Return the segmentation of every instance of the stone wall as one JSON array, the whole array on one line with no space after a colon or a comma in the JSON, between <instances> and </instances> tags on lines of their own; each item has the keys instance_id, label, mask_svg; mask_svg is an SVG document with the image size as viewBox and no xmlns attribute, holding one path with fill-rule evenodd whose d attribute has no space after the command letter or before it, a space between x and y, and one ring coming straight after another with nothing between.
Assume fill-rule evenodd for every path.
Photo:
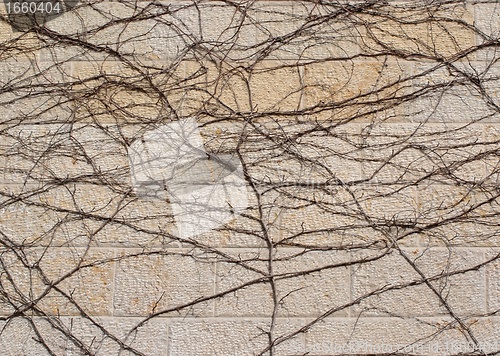
<instances>
[{"instance_id":1,"label":"stone wall","mask_svg":"<svg viewBox=\"0 0 500 356\"><path fill-rule=\"evenodd\" d=\"M286 355L397 354L451 355L482 350L483 354L500 352L500 208L499 204L500 76L500 4L493 1L169 1L88 1L41 25L15 31L2 7L0 26L0 355ZM134 187L129 156L130 146L158 127L187 118L195 118L209 155L231 155L242 161L249 207L214 230L184 239L169 200L141 196Z\"/></svg>"}]
</instances>

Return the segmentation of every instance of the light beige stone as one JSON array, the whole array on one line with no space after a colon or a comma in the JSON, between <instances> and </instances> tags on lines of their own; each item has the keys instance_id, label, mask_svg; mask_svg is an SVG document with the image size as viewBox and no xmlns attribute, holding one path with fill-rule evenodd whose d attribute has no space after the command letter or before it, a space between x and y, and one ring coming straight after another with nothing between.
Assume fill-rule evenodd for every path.
<instances>
[{"instance_id":1,"label":"light beige stone","mask_svg":"<svg viewBox=\"0 0 500 356\"><path fill-rule=\"evenodd\" d=\"M121 316L145 316L168 309L173 309L166 316L211 316L213 312L212 302L194 302L198 299L211 296L214 291L214 274L212 262L195 261L192 256L183 256L179 253L165 254L160 253L142 254L140 250L121 252L121 260L117 263L114 302L114 315ZM196 304L176 310L185 304L191 302Z\"/></svg>"},{"instance_id":2,"label":"light beige stone","mask_svg":"<svg viewBox=\"0 0 500 356\"><path fill-rule=\"evenodd\" d=\"M421 316L434 316L448 314L437 295L425 284L417 271L396 251L391 254L372 262L352 267L353 299L362 298L354 308L356 314L367 315L406 316L410 317ZM455 314L461 316L468 316L484 312L485 306L485 297L484 271L470 271L449 276L445 274L469 269L480 264L484 259L482 252L470 250L430 250L414 249L404 251L407 256L427 278L434 278L430 283L448 304ZM367 295L374 292L373 296Z\"/></svg>"},{"instance_id":3,"label":"light beige stone","mask_svg":"<svg viewBox=\"0 0 500 356\"><path fill-rule=\"evenodd\" d=\"M490 249L486 254L486 260L493 260L486 267L486 275L487 285L486 287L488 292L487 297L487 302L488 312L494 312L500 308L500 283L499 272L498 265L499 267L498 254L500 251L497 249Z\"/></svg>"},{"instance_id":4,"label":"light beige stone","mask_svg":"<svg viewBox=\"0 0 500 356\"><path fill-rule=\"evenodd\" d=\"M11 313L14 306L21 309L33 302L37 303L35 307L49 315L80 315L80 308L91 315L110 315L112 298L112 283L114 276L114 264L112 259L114 255L113 251L99 250L71 249L67 248L45 250L37 248L35 249L26 249L27 255L26 261L22 261L11 253L4 255L3 260L8 266L6 270L11 279L7 279L7 274L3 275L3 284L12 303L4 304L2 309L4 313ZM33 265L39 267L29 267Z\"/></svg>"},{"instance_id":5,"label":"light beige stone","mask_svg":"<svg viewBox=\"0 0 500 356\"><path fill-rule=\"evenodd\" d=\"M401 120L402 111L393 103L380 101L394 98L405 94L405 84L399 83L405 78L409 77L409 66L405 63L400 63L396 61L326 61L305 65L304 70L304 107L310 109L314 118L333 120L334 122L351 121L388 121ZM376 113L383 108L389 108L388 112Z\"/></svg>"},{"instance_id":6,"label":"light beige stone","mask_svg":"<svg viewBox=\"0 0 500 356\"><path fill-rule=\"evenodd\" d=\"M455 56L475 45L474 31L467 25L472 25L474 20L472 8L461 4L452 4L440 7L418 7L408 8L408 3L393 4L375 14L371 11L371 16L367 14L362 14L357 18L360 34L360 45L362 53L375 53L379 51L396 51L404 55L422 55L434 58L445 58Z\"/></svg>"},{"instance_id":7,"label":"light beige stone","mask_svg":"<svg viewBox=\"0 0 500 356\"><path fill-rule=\"evenodd\" d=\"M330 58L346 58L359 54L359 48L354 36L355 30L348 21L343 18L330 16L340 8L334 6L317 6L305 3L290 3L285 6L279 1L267 1L257 3L249 9L248 15L256 24L256 37L260 45L257 49L257 56L264 54L273 59L284 60L316 60Z\"/></svg>"},{"instance_id":8,"label":"light beige stone","mask_svg":"<svg viewBox=\"0 0 500 356\"><path fill-rule=\"evenodd\" d=\"M209 355L253 355L267 348L269 339L265 333L270 327L268 319L243 319L215 320L206 319L177 321L172 322L170 328L170 340L169 351L171 356L178 355L195 354L200 356ZM299 335L274 346L273 353L281 356L293 354L302 347L304 341ZM289 333L300 326L300 321L285 318L276 320L273 336L273 340ZM193 342L193 340L203 340L203 342Z\"/></svg>"}]
</instances>

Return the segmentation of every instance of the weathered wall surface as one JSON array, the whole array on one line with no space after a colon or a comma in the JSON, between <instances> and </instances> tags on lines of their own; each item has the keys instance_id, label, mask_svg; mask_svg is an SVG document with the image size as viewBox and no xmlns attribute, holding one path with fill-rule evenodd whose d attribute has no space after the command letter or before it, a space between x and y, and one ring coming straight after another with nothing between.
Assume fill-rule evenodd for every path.
<instances>
[{"instance_id":1,"label":"weathered wall surface","mask_svg":"<svg viewBox=\"0 0 500 356\"><path fill-rule=\"evenodd\" d=\"M371 1L259 1L255 2L173 1L84 1L69 12L27 32L13 31L3 8L0 24L0 355L271 355L406 354L449 355L481 349L485 353L500 352L500 208L499 204L500 76L500 4L492 1L383 2ZM142 197L132 187L128 154L131 143L158 126L188 117L197 119L207 153L236 155L243 163L250 207L219 229L187 239L180 238L169 202Z\"/></svg>"}]
</instances>

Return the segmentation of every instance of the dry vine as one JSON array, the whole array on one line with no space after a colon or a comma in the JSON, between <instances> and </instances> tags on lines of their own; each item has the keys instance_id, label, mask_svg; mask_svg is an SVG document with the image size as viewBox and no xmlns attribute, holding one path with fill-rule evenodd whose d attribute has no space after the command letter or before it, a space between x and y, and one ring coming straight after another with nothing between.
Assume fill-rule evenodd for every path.
<instances>
[{"instance_id":1,"label":"dry vine","mask_svg":"<svg viewBox=\"0 0 500 356\"><path fill-rule=\"evenodd\" d=\"M143 341L148 325L170 319L179 323L213 317L257 317L253 335L236 334L214 346L199 338L196 354L242 355L397 354L433 354L425 346L447 338L467 343L467 350L448 348L446 354L499 355L500 348L485 350L484 345L499 336L483 326L500 310L499 283L499 202L500 32L479 27L467 13L474 4L456 0L424 1L296 1L289 3L257 1L107 1L88 0L44 24L11 30L12 17L1 15L0 56L1 167L0 206L0 350L7 355L125 354L142 355L165 352L151 341ZM176 235L173 214L166 202L141 198L130 185L129 146L153 128L188 117L197 118L208 154L237 156L242 162L251 204L238 218L210 233L185 240ZM328 350L315 331L338 326L346 340L327 340L349 346L366 340L371 325L374 338L409 327L415 334L397 350ZM169 354L189 355L171 327ZM216 318L207 323L205 337L217 332ZM389 318L370 324L373 316ZM166 336L157 336L159 346Z\"/></svg>"}]
</instances>

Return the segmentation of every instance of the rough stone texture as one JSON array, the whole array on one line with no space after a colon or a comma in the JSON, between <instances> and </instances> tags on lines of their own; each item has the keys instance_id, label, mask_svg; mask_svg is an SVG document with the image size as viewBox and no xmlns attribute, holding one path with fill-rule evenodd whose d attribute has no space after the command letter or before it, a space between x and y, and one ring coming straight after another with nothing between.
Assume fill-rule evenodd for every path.
<instances>
[{"instance_id":1,"label":"rough stone texture","mask_svg":"<svg viewBox=\"0 0 500 356\"><path fill-rule=\"evenodd\" d=\"M500 308L500 289L499 282L500 284L499 271L499 264L498 257L499 249L492 249L486 252L486 259L489 260L491 259L495 261L487 267L486 272L488 296L487 302L488 312L494 312Z\"/></svg>"},{"instance_id":2,"label":"rough stone texture","mask_svg":"<svg viewBox=\"0 0 500 356\"><path fill-rule=\"evenodd\" d=\"M408 54L415 54L444 57L450 57L474 45L474 31L467 26L473 24L474 18L472 7L461 4L453 4L449 6L437 7L430 12L415 6L413 10L398 15L398 11L394 11L395 17L381 15L378 19L364 15L360 16L359 21L361 35L359 39L362 52L371 53L384 49L389 49ZM404 7L409 2L402 2L394 5ZM451 17L454 21L443 21L442 19Z\"/></svg>"},{"instance_id":3,"label":"rough stone texture","mask_svg":"<svg viewBox=\"0 0 500 356\"><path fill-rule=\"evenodd\" d=\"M323 312L332 309L338 308L337 316L347 315L347 310L343 306L349 303L349 276L348 269L344 266L337 266L349 261L349 255L332 253L328 255L315 253L299 256L301 251L293 249L287 249L274 257L273 269L277 275L276 281L277 297L279 303L277 311L279 317L300 317ZM263 262L258 264L252 263L247 264L258 271L250 270L247 265L240 265L234 262L227 262L218 264L217 273L217 293L225 292L240 285L260 280L262 283L256 283L230 294L216 302L216 316L251 316L260 317L268 315L272 312L274 305L272 287L268 284L263 284L262 280L268 275L267 264ZM260 249L243 256L247 259L257 256L264 261L268 258L266 250ZM232 256L239 251L231 251ZM302 273L294 277L293 273Z\"/></svg>"},{"instance_id":4,"label":"rough stone texture","mask_svg":"<svg viewBox=\"0 0 500 356\"><path fill-rule=\"evenodd\" d=\"M182 252L177 255L148 254L135 257L134 252L122 251L122 256L116 267L116 280L114 304L114 315L121 316L144 316L165 309L173 309L172 316L182 315L187 316L205 316L213 314L213 302L198 304L192 308L188 306L175 312L175 309L203 297L208 297L214 293L214 279L213 264L209 262L196 262L191 256L182 256ZM140 250L136 250L135 254L140 254Z\"/></svg>"},{"instance_id":5,"label":"rough stone texture","mask_svg":"<svg viewBox=\"0 0 500 356\"><path fill-rule=\"evenodd\" d=\"M461 316L469 316L484 312L485 308L484 292L484 271L473 271L447 276L445 274L469 269L483 262L484 258L481 252L457 250L450 251L442 250L435 250L424 252L425 250L414 249L403 251L407 257L417 268L412 267L405 259L396 252L368 264L353 267L352 271L353 289L353 298L357 298L370 293L375 293L354 308L356 314L365 315L434 316L447 313L440 298L444 300L455 313ZM436 291L423 282L418 270L427 278L435 278L429 283ZM400 288L406 284L410 287ZM439 298L436 292L442 296Z\"/></svg>"},{"instance_id":6,"label":"rough stone texture","mask_svg":"<svg viewBox=\"0 0 500 356\"><path fill-rule=\"evenodd\" d=\"M323 323L314 325L306 335L306 343L303 352L309 351L311 355L370 354L379 354L395 352L418 355L446 355L471 352L475 349L474 344L463 341L463 335L459 327L455 327L452 320L445 318L421 318L417 320L390 318L362 318L355 320L339 318L327 320ZM498 350L498 344L495 340L497 332L493 329L498 322L498 318L492 319L471 319L466 324L477 338L480 348L486 352L494 352ZM402 340L415 339L415 344L409 345Z\"/></svg>"},{"instance_id":7,"label":"rough stone texture","mask_svg":"<svg viewBox=\"0 0 500 356\"><path fill-rule=\"evenodd\" d=\"M266 345L266 335L262 333L262 329L265 329L268 324L266 320L240 318L231 320L204 319L193 321L172 321L170 328L170 346L169 351L171 355L185 355L189 354L204 355L253 355L265 349ZM300 336L291 339L276 347L276 355L282 355L292 354L303 346L303 341ZM296 321L292 319L278 319L275 331L276 336L285 335L293 330L294 327L300 326L300 321Z\"/></svg>"},{"instance_id":8,"label":"rough stone texture","mask_svg":"<svg viewBox=\"0 0 500 356\"><path fill-rule=\"evenodd\" d=\"M114 276L114 264L112 260L115 252L108 250L93 250L58 248L46 250L38 248L28 250L25 265L19 261L11 254L4 253L4 261L10 261L9 265L3 268L4 273L2 283L6 291L17 297L15 303L2 303L2 314L7 315L11 313L16 309L22 309L32 300L36 300L39 308L50 315L79 315L81 311L93 315L109 315L112 307L112 287ZM54 282L57 289L51 287Z\"/></svg>"},{"instance_id":9,"label":"rough stone texture","mask_svg":"<svg viewBox=\"0 0 500 356\"><path fill-rule=\"evenodd\" d=\"M85 350L94 354L111 355L133 355L139 352L146 354L166 354L168 347L168 320L153 320L137 328L141 320L136 318L94 318L92 322L80 317L63 317L55 322L56 328L50 326L44 319L36 318L24 319L18 318L7 324L2 321L3 334L0 340L0 352L4 355L50 355L49 351L36 341L38 336L31 329L30 324L38 327L38 332L52 353L75 356L84 354L77 346L65 337L63 333L68 333L81 342ZM102 325L103 329L96 328L94 321ZM108 336L114 334L114 339Z\"/></svg>"},{"instance_id":10,"label":"rough stone texture","mask_svg":"<svg viewBox=\"0 0 500 356\"><path fill-rule=\"evenodd\" d=\"M265 348L274 341L273 355L385 354L397 351L420 355L448 355L473 351L468 343L476 339L485 353L499 352L500 267L499 263L500 231L498 224L500 67L499 63L500 5L484 0L450 5L443 2L414 6L410 13L399 10L415 1L375 2L366 7L360 2L307 3L286 1L230 2L105 2L82 6L50 22L46 28L69 37L13 32L2 16L0 27L0 355L269 355ZM213 155L228 154L241 159L246 167L249 208L240 216L217 229L191 239L179 239L169 202L136 196L131 186L128 146L162 123L191 116L198 122L206 151ZM132 24L123 20L145 16ZM476 45L485 47L467 53ZM156 21L147 17L162 14Z\"/></svg>"}]
</instances>

